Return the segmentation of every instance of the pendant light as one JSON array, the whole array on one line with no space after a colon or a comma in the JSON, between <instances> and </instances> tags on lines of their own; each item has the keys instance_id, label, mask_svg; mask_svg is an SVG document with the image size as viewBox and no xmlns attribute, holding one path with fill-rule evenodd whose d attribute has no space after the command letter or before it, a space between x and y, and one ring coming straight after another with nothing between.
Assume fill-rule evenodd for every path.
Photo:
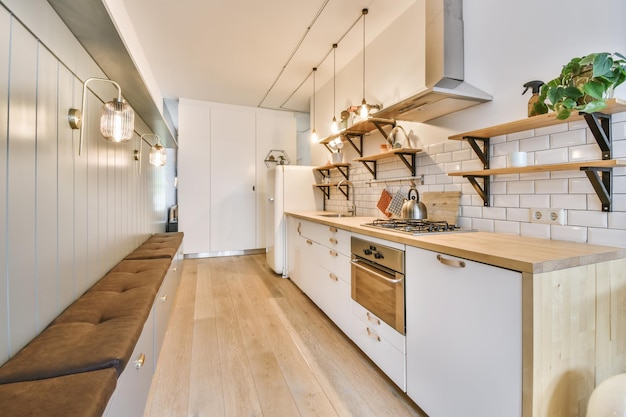
<instances>
[{"instance_id":1,"label":"pendant light","mask_svg":"<svg viewBox=\"0 0 626 417\"><path fill-rule=\"evenodd\" d=\"M333 49L333 62L334 66L333 71L333 119L331 127L331 132L336 135L339 131L339 126L335 116L336 108L336 53L336 49L338 45L336 43L332 45Z\"/></svg>"},{"instance_id":2,"label":"pendant light","mask_svg":"<svg viewBox=\"0 0 626 417\"><path fill-rule=\"evenodd\" d=\"M365 37L365 17L368 13L368 8L362 9L363 31L363 74L362 79L363 87L362 85L363 91L363 95L362 102L360 110L360 114L359 114L361 118L366 119L369 115L369 107L366 101L365 96L365 63L366 65L365 56L365 50L366 46Z\"/></svg>"},{"instance_id":3,"label":"pendant light","mask_svg":"<svg viewBox=\"0 0 626 417\"><path fill-rule=\"evenodd\" d=\"M317 69L315 66L313 69L313 113L313 127L311 133L311 141L314 143L318 142L318 138L315 127L315 122L316 100L316 75Z\"/></svg>"}]
</instances>

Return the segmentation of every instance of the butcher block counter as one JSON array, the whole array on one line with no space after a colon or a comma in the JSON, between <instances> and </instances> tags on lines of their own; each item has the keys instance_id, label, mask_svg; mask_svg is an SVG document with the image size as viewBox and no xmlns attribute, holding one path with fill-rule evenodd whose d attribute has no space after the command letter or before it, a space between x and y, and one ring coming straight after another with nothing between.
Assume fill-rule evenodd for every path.
<instances>
[{"instance_id":1,"label":"butcher block counter","mask_svg":"<svg viewBox=\"0 0 626 417\"><path fill-rule=\"evenodd\" d=\"M374 221L372 217L327 217L328 212L311 211L286 213L299 220L315 222L356 233L520 272L519 296L521 301L521 321L517 326L521 334L522 398L521 417L585 417L588 400L594 388L608 377L626 372L626 257L626 249L613 247L483 232L454 232L415 236L361 225ZM411 315L407 309L407 338ZM407 270L407 278L418 273ZM490 296L499 297L496 290Z\"/></svg>"},{"instance_id":2,"label":"butcher block counter","mask_svg":"<svg viewBox=\"0 0 626 417\"><path fill-rule=\"evenodd\" d=\"M626 258L626 248L620 248L563 241L552 240L486 232L458 232L427 234L416 236L408 234L364 226L362 224L371 222L376 218L370 217L324 217L330 212L318 211L288 212L290 216L319 223L362 234L460 257L471 260L521 272L536 273L547 272L619 259Z\"/></svg>"}]
</instances>

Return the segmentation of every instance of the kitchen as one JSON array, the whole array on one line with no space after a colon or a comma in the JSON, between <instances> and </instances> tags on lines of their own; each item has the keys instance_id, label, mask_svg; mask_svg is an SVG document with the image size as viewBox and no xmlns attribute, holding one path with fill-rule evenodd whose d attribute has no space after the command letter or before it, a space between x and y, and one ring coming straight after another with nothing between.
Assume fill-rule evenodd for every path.
<instances>
[{"instance_id":1,"label":"kitchen","mask_svg":"<svg viewBox=\"0 0 626 417\"><path fill-rule=\"evenodd\" d=\"M528 96L521 96L521 85L530 79L551 77L570 57L597 50L624 51L624 4L620 1L606 2L605 31L588 33L581 39L561 45L554 51L548 29L536 31L538 27L550 28L553 14L579 22L586 4L536 4L504 5L494 1L480 6L468 3L464 7L465 35L465 79L493 96L494 101L424 124L404 124L407 131L413 130L427 151L417 161L418 172L424 170L425 182L419 193L461 189L462 226L476 229L623 247L625 241L623 168L614 169L613 212L602 213L597 199L586 179L553 177L543 183L544 175L537 180L519 181L517 177L494 181L494 207L484 207L472 188L462 179L451 179L447 174L454 162L469 160L475 165L477 160L466 147L447 138L455 134L524 118ZM56 162L34 158L36 147L31 143L24 155L10 146L7 168L11 179L27 173L29 180L9 184L4 206L9 208L2 216L8 226L2 262L8 272L7 285L3 285L3 299L12 300L10 309L3 309L2 334L11 335L1 349L6 359L18 346L22 345L73 297L79 294L117 259L139 243L138 235L160 231L166 210L175 201L170 197L154 202L151 196L161 196L168 187L167 178L149 176L147 169L139 179L150 184L135 184L141 192L141 199L130 189L116 190L126 176L131 177L131 167L122 177L118 170L106 170L106 156L102 168L93 169L91 162L71 157L71 150L58 153L70 163L57 163L61 171L54 184L60 196L75 180L80 189L108 189L104 197L107 216L98 216L98 200L89 197L68 209L58 209L58 215L68 220L52 230L46 229L54 223L31 220L55 215L57 209L39 212L19 209L28 207L56 207L54 195L40 200L34 189L45 192L45 186L34 187L40 177L33 178L36 166L44 173L48 168L39 164L47 161L57 168ZM361 60L357 60L337 74L337 111L360 101ZM48 8L42 6L39 13L29 9L29 4L6 1L5 5L37 36L55 39L46 43L59 45L60 57L70 56L64 39L43 32L51 26L36 19ZM382 189L364 184L372 177L364 170L350 175L355 183L357 215L378 216L375 204ZM528 207L560 207L568 209L568 224L563 228L528 222ZM317 94L316 127L322 138L333 115L332 82L321 86ZM579 138L580 133L550 132L559 144L595 145ZM623 157L624 120L614 119L615 157ZM327 209L344 212L348 203L343 195L333 190ZM323 146L311 146L311 165L324 165L329 155ZM40 300L49 310L37 310L38 302L32 300L37 288L41 297L59 290L60 300L49 303ZM496 149L500 165L518 142L503 140ZM385 176L406 176L404 165L399 162L384 168ZM376 153L383 138L366 137L366 154ZM368 68L368 88L374 88L377 77L384 68ZM190 220L181 204L181 229L188 233L199 224L183 224ZM17 292L17 276L40 276ZM87 280L75 282L66 281L75 269L84 270ZM59 258L48 260L44 247L56 247L59 241ZM212 252L214 248L195 250L192 241L185 241L185 249L192 253ZM90 239L74 241L72 234L100 236L95 243ZM215 251L264 247L255 241L250 247L217 247ZM13 128L33 122L33 118L25 120L11 119ZM119 155L111 154L111 164L124 167ZM60 272L48 278L46 274L58 262ZM81 80L99 71L80 70ZM379 51L372 48L367 62L373 62ZM346 145L346 162L356 157ZM368 101L390 101L368 94ZM235 107L237 113L261 111ZM270 147L265 147L257 152L262 159ZM75 82L70 84L69 91L80 91ZM9 318L22 317L10 327ZM39 61L41 71L45 73L44 61ZM65 110L59 109L59 118L65 117ZM124 203L121 209L114 204L116 200ZM35 67L34 59L23 65ZM98 159L98 154L89 154L88 158ZM131 225L138 223L140 227L131 231ZM22 239L24 228L30 238ZM8 262L12 256L22 262ZM72 164L79 174L73 177ZM575 187L564 189L563 182ZM405 51L395 51L402 58ZM510 196L506 191L519 190ZM92 175L83 177L81 171ZM179 188L179 199L184 188ZM290 153L295 160L296 151Z\"/></svg>"}]
</instances>

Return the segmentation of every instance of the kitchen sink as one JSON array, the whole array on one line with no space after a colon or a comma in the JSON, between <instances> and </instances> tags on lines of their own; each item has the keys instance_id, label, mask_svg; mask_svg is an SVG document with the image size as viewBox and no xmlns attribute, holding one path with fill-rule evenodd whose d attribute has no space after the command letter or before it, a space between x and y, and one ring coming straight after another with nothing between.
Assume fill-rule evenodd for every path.
<instances>
[{"instance_id":1,"label":"kitchen sink","mask_svg":"<svg viewBox=\"0 0 626 417\"><path fill-rule=\"evenodd\" d=\"M347 217L356 217L348 213L327 213L325 214L320 214L321 217L330 217L334 218Z\"/></svg>"}]
</instances>

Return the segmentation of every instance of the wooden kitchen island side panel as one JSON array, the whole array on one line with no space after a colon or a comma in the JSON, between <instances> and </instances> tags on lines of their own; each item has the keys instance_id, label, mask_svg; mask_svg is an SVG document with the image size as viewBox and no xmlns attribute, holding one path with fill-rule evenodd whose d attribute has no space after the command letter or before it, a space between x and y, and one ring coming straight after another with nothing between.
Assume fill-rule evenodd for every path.
<instances>
[{"instance_id":1,"label":"wooden kitchen island side panel","mask_svg":"<svg viewBox=\"0 0 626 417\"><path fill-rule=\"evenodd\" d=\"M529 349L532 345L532 352L524 352L524 417L585 417L589 398L596 385L613 375L626 372L626 334L623 330L626 324L626 259L621 259L538 274L525 274L525 279L532 279L532 305L525 303L524 308L532 309L531 332L525 325L524 348ZM532 333L532 344L527 338Z\"/></svg>"}]
</instances>

